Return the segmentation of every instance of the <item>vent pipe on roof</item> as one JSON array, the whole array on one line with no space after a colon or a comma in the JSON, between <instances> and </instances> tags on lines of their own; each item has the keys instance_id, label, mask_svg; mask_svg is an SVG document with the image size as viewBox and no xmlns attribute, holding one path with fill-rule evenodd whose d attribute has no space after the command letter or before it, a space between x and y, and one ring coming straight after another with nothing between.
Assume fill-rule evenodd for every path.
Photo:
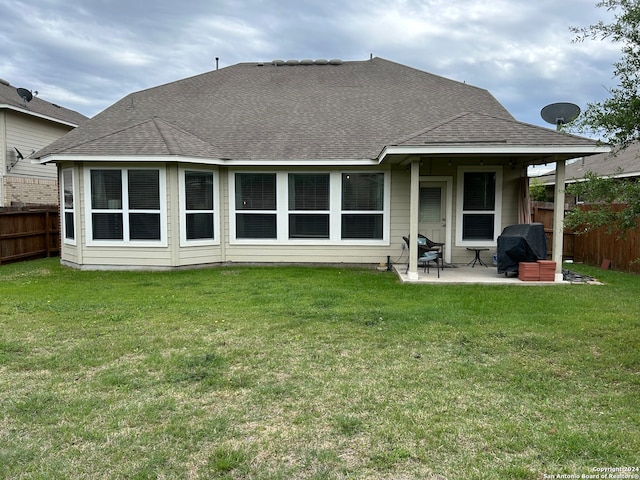
<instances>
[{"instance_id":1,"label":"vent pipe on roof","mask_svg":"<svg viewBox=\"0 0 640 480\"><path fill-rule=\"evenodd\" d=\"M219 57L215 57L216 65L216 70L218 70L219 66Z\"/></svg>"}]
</instances>

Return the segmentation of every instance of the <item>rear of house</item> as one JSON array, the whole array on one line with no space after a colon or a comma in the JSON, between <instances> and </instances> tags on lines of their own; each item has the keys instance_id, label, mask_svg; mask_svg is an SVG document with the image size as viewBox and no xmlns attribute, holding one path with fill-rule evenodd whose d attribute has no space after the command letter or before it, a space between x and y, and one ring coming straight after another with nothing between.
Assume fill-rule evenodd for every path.
<instances>
[{"instance_id":1,"label":"rear of house","mask_svg":"<svg viewBox=\"0 0 640 480\"><path fill-rule=\"evenodd\" d=\"M35 154L44 163L57 163L61 185L63 231L62 262L80 268L170 268L235 262L376 264L405 255L402 237L420 233L445 244L444 257L448 263L466 263L473 254L466 247L494 247L502 228L526 218L526 166L596 153L602 149L593 141L518 122L485 90L381 59L364 61L304 61L244 63L128 95L84 125Z\"/></svg>"}]
</instances>

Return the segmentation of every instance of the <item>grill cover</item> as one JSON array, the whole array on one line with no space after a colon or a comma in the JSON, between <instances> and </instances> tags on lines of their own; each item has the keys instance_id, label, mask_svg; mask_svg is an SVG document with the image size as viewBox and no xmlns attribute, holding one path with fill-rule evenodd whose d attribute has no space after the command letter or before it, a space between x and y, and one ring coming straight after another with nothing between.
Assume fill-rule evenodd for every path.
<instances>
[{"instance_id":1,"label":"grill cover","mask_svg":"<svg viewBox=\"0 0 640 480\"><path fill-rule=\"evenodd\" d=\"M544 231L544 226L540 223L533 223L529 224L522 224L507 226L497 240L497 270L499 274L504 273L518 273L518 267L520 262L534 262L538 260L545 260L547 256L547 240Z\"/></svg>"}]
</instances>

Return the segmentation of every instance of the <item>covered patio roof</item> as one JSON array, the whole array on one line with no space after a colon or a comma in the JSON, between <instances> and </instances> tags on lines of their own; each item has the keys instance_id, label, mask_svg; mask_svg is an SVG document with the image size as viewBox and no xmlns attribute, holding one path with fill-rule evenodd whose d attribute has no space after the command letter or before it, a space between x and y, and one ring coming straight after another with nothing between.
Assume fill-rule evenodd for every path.
<instances>
[{"instance_id":1,"label":"covered patio roof","mask_svg":"<svg viewBox=\"0 0 640 480\"><path fill-rule=\"evenodd\" d=\"M414 133L384 147L378 158L381 163L403 164L418 156L437 158L474 157L507 157L515 163L523 165L532 165L557 162L574 158L609 152L610 148L594 140L576 136L506 118L472 112L466 112L450 118L436 125Z\"/></svg>"}]
</instances>

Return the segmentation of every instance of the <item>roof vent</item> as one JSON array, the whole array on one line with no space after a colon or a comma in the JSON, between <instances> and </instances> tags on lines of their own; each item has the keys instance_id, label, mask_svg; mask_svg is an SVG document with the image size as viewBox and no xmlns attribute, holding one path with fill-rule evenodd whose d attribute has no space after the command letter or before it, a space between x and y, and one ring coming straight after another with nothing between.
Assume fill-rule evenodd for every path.
<instances>
[{"instance_id":1,"label":"roof vent","mask_svg":"<svg viewBox=\"0 0 640 480\"><path fill-rule=\"evenodd\" d=\"M302 59L304 60L300 60L300 65L313 65L314 63L314 61L310 59Z\"/></svg>"},{"instance_id":2,"label":"roof vent","mask_svg":"<svg viewBox=\"0 0 640 480\"><path fill-rule=\"evenodd\" d=\"M317 65L327 65L329 63L328 60L324 59L318 59L313 62Z\"/></svg>"},{"instance_id":3,"label":"roof vent","mask_svg":"<svg viewBox=\"0 0 640 480\"><path fill-rule=\"evenodd\" d=\"M281 66L285 64L284 60L273 60L272 63L272 65L277 66Z\"/></svg>"},{"instance_id":4,"label":"roof vent","mask_svg":"<svg viewBox=\"0 0 640 480\"><path fill-rule=\"evenodd\" d=\"M8 81L4 79L0 78L0 84L7 85L5 86L10 86L10 85L9 81Z\"/></svg>"},{"instance_id":5,"label":"roof vent","mask_svg":"<svg viewBox=\"0 0 640 480\"><path fill-rule=\"evenodd\" d=\"M341 59L331 59L329 62L329 64L334 65L342 65L342 63L343 63Z\"/></svg>"},{"instance_id":6,"label":"roof vent","mask_svg":"<svg viewBox=\"0 0 640 480\"><path fill-rule=\"evenodd\" d=\"M297 60L287 60L286 63L286 65L291 66L295 66L299 64L299 61Z\"/></svg>"}]
</instances>

